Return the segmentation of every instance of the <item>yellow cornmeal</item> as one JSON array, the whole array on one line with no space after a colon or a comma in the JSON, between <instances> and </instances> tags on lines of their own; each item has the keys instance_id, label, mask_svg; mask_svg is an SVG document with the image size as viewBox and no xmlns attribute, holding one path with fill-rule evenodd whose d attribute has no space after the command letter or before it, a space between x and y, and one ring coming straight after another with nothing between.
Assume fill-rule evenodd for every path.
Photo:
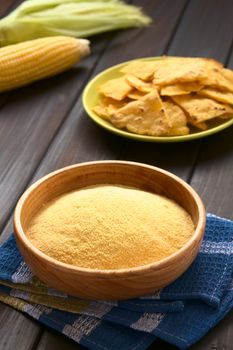
<instances>
[{"instance_id":1,"label":"yellow cornmeal","mask_svg":"<svg viewBox=\"0 0 233 350\"><path fill-rule=\"evenodd\" d=\"M190 238L193 234L194 226L189 214L175 202L162 196L135 189L111 185L105 185L74 191L63 195L52 201L42 208L34 218L27 231L27 236L36 247L49 256L62 262L82 267L97 269L114 269L136 267L160 260L179 250Z\"/></svg>"}]
</instances>

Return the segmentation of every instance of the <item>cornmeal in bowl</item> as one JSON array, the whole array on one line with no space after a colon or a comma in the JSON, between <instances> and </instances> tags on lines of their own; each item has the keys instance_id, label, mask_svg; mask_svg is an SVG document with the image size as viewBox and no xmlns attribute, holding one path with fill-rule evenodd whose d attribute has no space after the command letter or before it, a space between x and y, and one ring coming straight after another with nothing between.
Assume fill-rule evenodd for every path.
<instances>
[{"instance_id":1,"label":"cornmeal in bowl","mask_svg":"<svg viewBox=\"0 0 233 350\"><path fill-rule=\"evenodd\" d=\"M163 259L178 251L189 241L194 232L194 224L189 214L174 201L163 196L140 190L116 185L100 185L70 192L51 201L41 208L31 221L26 233L28 238L34 246L47 255L61 262L85 268L98 269L122 269L146 265Z\"/></svg>"}]
</instances>

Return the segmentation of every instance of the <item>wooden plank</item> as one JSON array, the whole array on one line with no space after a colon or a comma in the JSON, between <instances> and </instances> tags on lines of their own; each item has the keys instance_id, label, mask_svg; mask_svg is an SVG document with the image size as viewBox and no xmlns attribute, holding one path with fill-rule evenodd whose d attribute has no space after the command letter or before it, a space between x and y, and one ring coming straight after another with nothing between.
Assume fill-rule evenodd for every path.
<instances>
[{"instance_id":1,"label":"wooden plank","mask_svg":"<svg viewBox=\"0 0 233 350\"><path fill-rule=\"evenodd\" d=\"M218 215L233 219L233 213L232 209L233 197L233 152L232 127L227 130L209 138L204 140L202 146L197 162L196 168L191 181L191 185L200 193L208 211Z\"/></svg>"},{"instance_id":2,"label":"wooden plank","mask_svg":"<svg viewBox=\"0 0 233 350\"><path fill-rule=\"evenodd\" d=\"M80 350L85 348L81 346L73 341L69 339L57 332L55 332L51 330L45 330L36 349L39 350Z\"/></svg>"},{"instance_id":3,"label":"wooden plank","mask_svg":"<svg viewBox=\"0 0 233 350\"><path fill-rule=\"evenodd\" d=\"M35 339L41 334L41 330L40 326L36 323L32 322L30 318L3 304L0 304L0 336L1 342L0 348L6 350L19 349L26 350L30 350L35 342ZM0 10L0 16L3 16L11 10L19 1L6 0L2 0ZM2 105L6 99L8 94L2 94L0 100L0 105Z\"/></svg>"},{"instance_id":4,"label":"wooden plank","mask_svg":"<svg viewBox=\"0 0 233 350\"><path fill-rule=\"evenodd\" d=\"M13 10L14 8L18 6L18 4L22 2L22 0L1 0L0 13L0 17L3 17Z\"/></svg>"},{"instance_id":5,"label":"wooden plank","mask_svg":"<svg viewBox=\"0 0 233 350\"><path fill-rule=\"evenodd\" d=\"M0 12L0 16L2 17L6 15L4 14L6 14L8 10L12 5L15 1L16 0L2 0L1 3Z\"/></svg>"},{"instance_id":6,"label":"wooden plank","mask_svg":"<svg viewBox=\"0 0 233 350\"><path fill-rule=\"evenodd\" d=\"M16 311L11 308L0 303L0 349L9 350L18 349L27 350L31 350L36 338L40 335L40 329L39 325L34 322L32 322L30 318Z\"/></svg>"},{"instance_id":7,"label":"wooden plank","mask_svg":"<svg viewBox=\"0 0 233 350\"><path fill-rule=\"evenodd\" d=\"M231 311L220 323L209 332L207 336L206 336L197 344L190 348L190 350L232 350L232 343L233 335L232 331L233 319L233 311Z\"/></svg>"},{"instance_id":8,"label":"wooden plank","mask_svg":"<svg viewBox=\"0 0 233 350\"><path fill-rule=\"evenodd\" d=\"M223 62L224 63L228 51L231 45L232 37L231 23L232 19L233 3L231 0L226 0L222 1L216 0L192 0L189 4L180 24L175 37L169 49L169 54L192 56L213 57ZM179 47L179 51L177 51L177 47Z\"/></svg>"}]
</instances>

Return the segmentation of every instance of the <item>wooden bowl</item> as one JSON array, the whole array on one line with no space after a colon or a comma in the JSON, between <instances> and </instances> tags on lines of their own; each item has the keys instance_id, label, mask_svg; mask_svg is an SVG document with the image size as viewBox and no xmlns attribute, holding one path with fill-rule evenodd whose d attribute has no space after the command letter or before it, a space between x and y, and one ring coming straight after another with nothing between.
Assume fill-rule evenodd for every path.
<instances>
[{"instance_id":1,"label":"wooden bowl","mask_svg":"<svg viewBox=\"0 0 233 350\"><path fill-rule=\"evenodd\" d=\"M26 190L18 202L15 210L14 221L14 226L17 243L21 253L27 263L36 276L51 287L72 295L89 299L118 300L132 298L152 293L161 288L171 283L187 269L196 257L203 237L205 226L205 209L201 200L195 191L185 182L173 174L155 167L138 163L122 161L98 161L69 166L49 174L39 180ZM150 264L133 268L109 270L98 270L78 267L60 262L39 251L28 239L25 232L30 221L42 204L60 195L72 190L99 184L117 184L132 187L159 194L171 198L181 205L192 217L195 227L195 231L192 237L180 250L164 259Z\"/></svg>"}]
</instances>

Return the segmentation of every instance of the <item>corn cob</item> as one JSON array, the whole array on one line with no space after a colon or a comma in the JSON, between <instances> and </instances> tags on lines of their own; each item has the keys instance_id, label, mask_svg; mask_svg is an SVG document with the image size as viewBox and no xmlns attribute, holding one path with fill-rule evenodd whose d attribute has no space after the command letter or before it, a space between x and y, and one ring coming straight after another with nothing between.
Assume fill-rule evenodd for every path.
<instances>
[{"instance_id":1,"label":"corn cob","mask_svg":"<svg viewBox=\"0 0 233 350\"><path fill-rule=\"evenodd\" d=\"M52 37L37 39L1 48L0 49L0 92L9 90L26 85L38 80L55 75L66 70L75 64L83 57L89 54L89 41L85 39L76 39L71 37L55 36L57 37Z\"/></svg>"}]
</instances>

